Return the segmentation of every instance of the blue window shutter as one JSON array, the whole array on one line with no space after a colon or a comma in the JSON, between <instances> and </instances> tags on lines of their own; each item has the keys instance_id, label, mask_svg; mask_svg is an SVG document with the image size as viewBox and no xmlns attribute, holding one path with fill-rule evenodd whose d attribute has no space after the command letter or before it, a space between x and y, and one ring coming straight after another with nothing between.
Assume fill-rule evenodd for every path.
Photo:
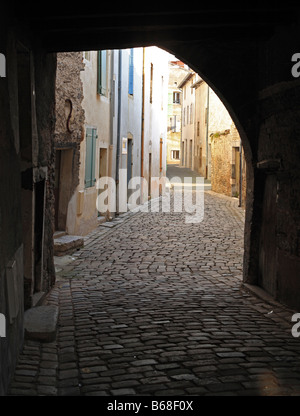
<instances>
[{"instance_id":1,"label":"blue window shutter","mask_svg":"<svg viewBox=\"0 0 300 416\"><path fill-rule=\"evenodd\" d=\"M95 168L96 150L96 145L97 133L96 129L93 129L92 132L92 145L91 168L91 173L92 185L90 186L94 186L96 181L95 174Z\"/></svg>"},{"instance_id":2,"label":"blue window shutter","mask_svg":"<svg viewBox=\"0 0 300 416\"><path fill-rule=\"evenodd\" d=\"M107 91L107 51L105 50L100 50L102 51L98 51L97 73L97 93L102 95L106 95Z\"/></svg>"},{"instance_id":3,"label":"blue window shutter","mask_svg":"<svg viewBox=\"0 0 300 416\"><path fill-rule=\"evenodd\" d=\"M131 95L133 95L133 86L134 72L133 55L134 51L132 47L130 50L129 61L129 76L128 93Z\"/></svg>"}]
</instances>

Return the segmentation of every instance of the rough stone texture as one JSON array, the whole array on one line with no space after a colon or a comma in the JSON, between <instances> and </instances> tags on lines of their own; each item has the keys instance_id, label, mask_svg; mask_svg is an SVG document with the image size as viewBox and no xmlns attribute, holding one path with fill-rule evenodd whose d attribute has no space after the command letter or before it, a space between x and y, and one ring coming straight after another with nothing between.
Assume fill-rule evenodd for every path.
<instances>
[{"instance_id":1,"label":"rough stone texture","mask_svg":"<svg viewBox=\"0 0 300 416\"><path fill-rule=\"evenodd\" d=\"M44 210L43 217L44 225L43 256L43 287L39 288L43 291L48 292L55 282L55 272L53 258L54 206L53 181L54 179L53 173L54 169L54 153L53 138L55 123L55 88L56 66L57 63L56 54L47 54L40 52L35 54L35 82L37 127L39 143L38 150L40 165L47 167L46 188L46 192Z\"/></svg>"},{"instance_id":2,"label":"rough stone texture","mask_svg":"<svg viewBox=\"0 0 300 416\"><path fill-rule=\"evenodd\" d=\"M6 316L6 338L0 338L0 397L6 393L9 379L12 375L23 339L23 315L24 311L23 294L23 271L21 267L17 274L17 284L15 296L15 301L19 308L19 314L11 323L9 319L9 309L7 292L6 269L10 262L15 260L17 255L23 248L21 198L20 173L20 152L18 114L17 69L17 59L15 45L15 36L8 33L6 16L1 13L0 20L0 51L5 54L7 68L6 72L8 77L0 79L0 176L4 179L0 181L0 281L0 312Z\"/></svg>"},{"instance_id":3,"label":"rough stone texture","mask_svg":"<svg viewBox=\"0 0 300 416\"><path fill-rule=\"evenodd\" d=\"M38 306L27 310L24 315L24 320L25 338L36 341L47 342L51 342L55 340L58 318L58 307L54 305L47 305L45 306Z\"/></svg>"},{"instance_id":4,"label":"rough stone texture","mask_svg":"<svg viewBox=\"0 0 300 416\"><path fill-rule=\"evenodd\" d=\"M57 256L61 256L72 253L74 251L84 246L84 238L80 236L69 235L65 235L54 239L54 255Z\"/></svg>"},{"instance_id":5,"label":"rough stone texture","mask_svg":"<svg viewBox=\"0 0 300 416\"><path fill-rule=\"evenodd\" d=\"M232 179L232 137L229 132L229 134L220 134L220 136L211 138L211 170L211 178L212 190L216 192L222 193L228 196L232 196L231 177Z\"/></svg>"},{"instance_id":6,"label":"rough stone texture","mask_svg":"<svg viewBox=\"0 0 300 416\"><path fill-rule=\"evenodd\" d=\"M232 122L230 129L225 131L215 132L216 133L220 133L217 137L211 136L211 180L212 190L228 196L239 196L240 190L239 183L240 171L235 159L234 148L240 147L240 138L237 130L234 124ZM246 192L246 164L243 151L242 164L242 206L245 206Z\"/></svg>"},{"instance_id":7,"label":"rough stone texture","mask_svg":"<svg viewBox=\"0 0 300 416\"><path fill-rule=\"evenodd\" d=\"M83 56L82 52L57 53L57 70L55 98L56 102L56 118L54 138L54 145L56 149L65 148L69 148L73 149L72 177L72 181L69 192L70 199L79 182L80 147L80 143L83 139L84 129L84 110L81 105L83 98L83 87L79 72L84 69ZM66 104L66 100L70 100L72 108ZM70 119L68 123L69 116Z\"/></svg>"},{"instance_id":8,"label":"rough stone texture","mask_svg":"<svg viewBox=\"0 0 300 416\"><path fill-rule=\"evenodd\" d=\"M40 395L46 391L49 395L148 395L152 396L167 395L175 396L192 394L201 396L222 395L255 395L259 396L300 395L300 383L298 359L300 349L299 339L291 336L291 311L279 305L271 304L244 291L242 287L242 269L244 212L234 199L210 191L205 193L205 220L198 224L185 224L184 213L137 213L110 229L102 227L90 234L84 248L76 254L76 259L67 266L68 270L48 296L48 304L59 305L59 323L57 340L48 352L42 344L26 342L10 390L11 395Z\"/></svg>"}]
</instances>

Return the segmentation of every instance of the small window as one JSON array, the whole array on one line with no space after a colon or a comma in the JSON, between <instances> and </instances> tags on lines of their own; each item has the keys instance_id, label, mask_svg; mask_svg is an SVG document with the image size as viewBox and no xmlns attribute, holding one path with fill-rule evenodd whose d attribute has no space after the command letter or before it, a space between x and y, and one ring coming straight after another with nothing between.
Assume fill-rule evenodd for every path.
<instances>
[{"instance_id":1,"label":"small window","mask_svg":"<svg viewBox=\"0 0 300 416\"><path fill-rule=\"evenodd\" d=\"M176 132L177 130L177 117L175 114L174 116L170 118L170 129L172 132Z\"/></svg>"},{"instance_id":2,"label":"small window","mask_svg":"<svg viewBox=\"0 0 300 416\"><path fill-rule=\"evenodd\" d=\"M180 158L180 151L178 150L172 150L171 153L171 159L174 160L179 160Z\"/></svg>"},{"instance_id":3,"label":"small window","mask_svg":"<svg viewBox=\"0 0 300 416\"><path fill-rule=\"evenodd\" d=\"M153 65L151 62L150 71L150 103L152 103L153 96L152 98L153 91Z\"/></svg>"},{"instance_id":4,"label":"small window","mask_svg":"<svg viewBox=\"0 0 300 416\"><path fill-rule=\"evenodd\" d=\"M173 92L173 103L178 104L180 104L180 92Z\"/></svg>"}]
</instances>

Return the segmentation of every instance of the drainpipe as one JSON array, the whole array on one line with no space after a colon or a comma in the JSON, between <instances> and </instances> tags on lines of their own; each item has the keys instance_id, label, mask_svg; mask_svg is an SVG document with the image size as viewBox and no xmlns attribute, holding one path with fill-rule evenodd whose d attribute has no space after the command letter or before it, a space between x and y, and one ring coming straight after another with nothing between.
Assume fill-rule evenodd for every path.
<instances>
[{"instance_id":1,"label":"drainpipe","mask_svg":"<svg viewBox=\"0 0 300 416\"><path fill-rule=\"evenodd\" d=\"M209 123L209 87L207 84L207 121L206 138L206 179L208 179L208 141Z\"/></svg>"},{"instance_id":2,"label":"drainpipe","mask_svg":"<svg viewBox=\"0 0 300 416\"><path fill-rule=\"evenodd\" d=\"M110 145L113 146L113 120L114 114L115 94L115 87L114 68L114 50L111 50L111 75L110 73L111 79L111 83L110 102Z\"/></svg>"},{"instance_id":3,"label":"drainpipe","mask_svg":"<svg viewBox=\"0 0 300 416\"><path fill-rule=\"evenodd\" d=\"M142 77L142 110L141 131L141 178L144 178L144 111L145 103L144 105L145 93L145 49L143 46L143 50ZM140 201L142 204L143 200L143 182L142 180L141 191L141 199Z\"/></svg>"},{"instance_id":4,"label":"drainpipe","mask_svg":"<svg viewBox=\"0 0 300 416\"><path fill-rule=\"evenodd\" d=\"M110 131L109 133L110 137L110 141L108 157L108 172L107 174L110 179L112 176L113 151L114 147L113 140L114 135L113 132L113 123L114 113L115 93L115 89L114 68L114 50L111 50L111 63L110 61L111 69L110 73L111 71L110 77L111 75L110 102L110 122L109 127ZM112 218L109 210L107 214L109 220Z\"/></svg>"},{"instance_id":5,"label":"drainpipe","mask_svg":"<svg viewBox=\"0 0 300 416\"><path fill-rule=\"evenodd\" d=\"M119 196L118 198L119 192L119 175L120 153L120 133L121 127L120 129L121 117L121 97L122 75L122 50L119 50L118 74L118 104L117 125L117 145L116 166L116 214L120 213L119 212Z\"/></svg>"}]
</instances>

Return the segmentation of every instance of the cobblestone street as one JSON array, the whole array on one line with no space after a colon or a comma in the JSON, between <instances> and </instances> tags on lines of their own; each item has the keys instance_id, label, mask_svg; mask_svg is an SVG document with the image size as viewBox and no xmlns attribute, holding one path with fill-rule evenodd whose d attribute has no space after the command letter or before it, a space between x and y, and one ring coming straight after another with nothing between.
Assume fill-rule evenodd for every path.
<instances>
[{"instance_id":1,"label":"cobblestone street","mask_svg":"<svg viewBox=\"0 0 300 416\"><path fill-rule=\"evenodd\" d=\"M293 338L291 318L293 312L279 305L271 304L248 291L242 285L243 239L243 210L239 208L237 199L219 195L206 190L204 222L193 224L185 224L184 213L144 212L121 216L118 220L100 226L86 238L84 248L74 254L73 260L58 273L56 284L45 303L59 305L59 320L56 342L40 343L26 340L10 389L10 395L152 395L300 395L300 338Z\"/></svg>"}]
</instances>

